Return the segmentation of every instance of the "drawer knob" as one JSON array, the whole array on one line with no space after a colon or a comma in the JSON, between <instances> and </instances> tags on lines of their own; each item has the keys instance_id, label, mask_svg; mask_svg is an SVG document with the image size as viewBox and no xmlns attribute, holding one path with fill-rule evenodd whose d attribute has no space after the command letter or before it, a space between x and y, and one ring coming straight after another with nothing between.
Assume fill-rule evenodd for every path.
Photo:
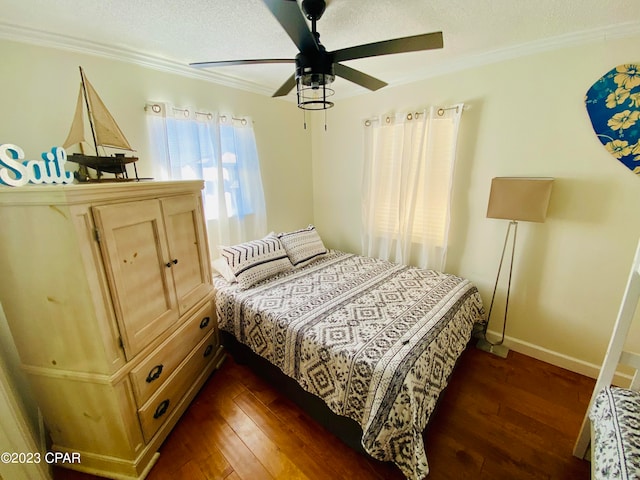
<instances>
[{"instance_id":1,"label":"drawer knob","mask_svg":"<svg viewBox=\"0 0 640 480\"><path fill-rule=\"evenodd\" d=\"M203 354L203 357L207 357L208 356L212 353L213 349L213 345L209 344L206 348Z\"/></svg>"},{"instance_id":2,"label":"drawer knob","mask_svg":"<svg viewBox=\"0 0 640 480\"><path fill-rule=\"evenodd\" d=\"M153 416L155 418L153 419L157 419L166 413L170 403L170 399L166 399L160 403L156 409L156 410Z\"/></svg>"},{"instance_id":3,"label":"drawer knob","mask_svg":"<svg viewBox=\"0 0 640 480\"><path fill-rule=\"evenodd\" d=\"M209 325L210 321L210 317L208 316L203 318L200 324L200 328L203 329L207 327Z\"/></svg>"},{"instance_id":4,"label":"drawer knob","mask_svg":"<svg viewBox=\"0 0 640 480\"><path fill-rule=\"evenodd\" d=\"M178 263L178 259L174 259L164 265L168 268L169 268L173 265Z\"/></svg>"},{"instance_id":5,"label":"drawer knob","mask_svg":"<svg viewBox=\"0 0 640 480\"><path fill-rule=\"evenodd\" d=\"M152 368L149 373L146 379L146 383L150 383L154 381L159 378L163 370L163 366L164 365L160 364Z\"/></svg>"}]
</instances>

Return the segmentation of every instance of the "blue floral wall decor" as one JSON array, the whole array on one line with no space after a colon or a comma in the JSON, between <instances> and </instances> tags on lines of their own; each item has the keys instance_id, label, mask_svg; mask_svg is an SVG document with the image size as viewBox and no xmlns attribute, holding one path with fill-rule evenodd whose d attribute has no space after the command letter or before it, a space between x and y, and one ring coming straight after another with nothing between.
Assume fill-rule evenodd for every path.
<instances>
[{"instance_id":1,"label":"blue floral wall decor","mask_svg":"<svg viewBox=\"0 0 640 480\"><path fill-rule=\"evenodd\" d=\"M607 150L635 174L640 175L640 63L619 65L608 72L593 84L586 94L585 100L587 111L597 137Z\"/></svg>"}]
</instances>

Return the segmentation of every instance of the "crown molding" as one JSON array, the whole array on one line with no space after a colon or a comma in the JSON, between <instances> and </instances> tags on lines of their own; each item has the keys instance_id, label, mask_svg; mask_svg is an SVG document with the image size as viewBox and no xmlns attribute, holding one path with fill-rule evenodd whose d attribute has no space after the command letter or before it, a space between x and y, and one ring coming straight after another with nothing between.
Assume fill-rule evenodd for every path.
<instances>
[{"instance_id":1,"label":"crown molding","mask_svg":"<svg viewBox=\"0 0 640 480\"><path fill-rule=\"evenodd\" d=\"M89 41L0 22L0 37L8 40L91 55L130 63L160 71L179 75L184 77L198 79L267 96L272 96L272 89L260 84L220 73L192 68L177 61L132 50ZM640 21L636 21L580 32L555 37L482 53L467 55L452 61L426 67L411 75L394 82L394 86L406 84L430 78L553 50L636 35L640 34ZM343 97L356 96L358 92Z\"/></svg>"},{"instance_id":2,"label":"crown molding","mask_svg":"<svg viewBox=\"0 0 640 480\"><path fill-rule=\"evenodd\" d=\"M271 89L259 84L219 73L197 69L173 60L128 49L80 39L68 36L56 34L0 22L0 38L21 43L32 44L38 46L70 51L76 53L91 55L129 63L164 72L176 74L185 77L203 80L264 95L272 95Z\"/></svg>"}]
</instances>

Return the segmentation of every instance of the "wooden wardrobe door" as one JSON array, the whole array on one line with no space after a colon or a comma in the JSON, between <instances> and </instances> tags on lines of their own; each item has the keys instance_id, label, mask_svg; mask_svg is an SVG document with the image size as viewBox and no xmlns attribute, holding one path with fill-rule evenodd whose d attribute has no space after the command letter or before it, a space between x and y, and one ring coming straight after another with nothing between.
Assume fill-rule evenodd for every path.
<instances>
[{"instance_id":1,"label":"wooden wardrobe door","mask_svg":"<svg viewBox=\"0 0 640 480\"><path fill-rule=\"evenodd\" d=\"M132 358L153 339L178 320L179 316L174 286L171 257L167 246L161 207L159 200L143 200L132 202L93 207L102 253L112 291L112 298L121 331L123 345L128 358Z\"/></svg>"},{"instance_id":2,"label":"wooden wardrobe door","mask_svg":"<svg viewBox=\"0 0 640 480\"><path fill-rule=\"evenodd\" d=\"M201 196L193 195L184 195L161 199L169 250L171 256L173 276L180 314L183 314L211 291L210 262L206 232L202 212Z\"/></svg>"}]
</instances>

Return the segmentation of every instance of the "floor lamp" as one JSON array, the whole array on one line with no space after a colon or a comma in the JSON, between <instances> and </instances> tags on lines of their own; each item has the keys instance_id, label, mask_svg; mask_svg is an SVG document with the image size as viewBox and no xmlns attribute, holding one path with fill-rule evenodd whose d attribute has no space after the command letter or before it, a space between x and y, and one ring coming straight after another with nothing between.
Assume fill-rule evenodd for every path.
<instances>
[{"instance_id":1,"label":"floor lamp","mask_svg":"<svg viewBox=\"0 0 640 480\"><path fill-rule=\"evenodd\" d=\"M508 225L497 274L496 280L486 323L483 328L481 337L477 344L479 349L493 353L503 358L507 356L509 349L503 345L506 328L510 289L518 225L518 221L539 222L545 221L553 180L551 178L511 177L497 177L492 179L491 188L486 218L506 219L510 221ZM493 307L500 276L510 234L513 229L513 236L511 244L510 261L501 339L497 342L493 343L487 340L486 334Z\"/></svg>"}]
</instances>

